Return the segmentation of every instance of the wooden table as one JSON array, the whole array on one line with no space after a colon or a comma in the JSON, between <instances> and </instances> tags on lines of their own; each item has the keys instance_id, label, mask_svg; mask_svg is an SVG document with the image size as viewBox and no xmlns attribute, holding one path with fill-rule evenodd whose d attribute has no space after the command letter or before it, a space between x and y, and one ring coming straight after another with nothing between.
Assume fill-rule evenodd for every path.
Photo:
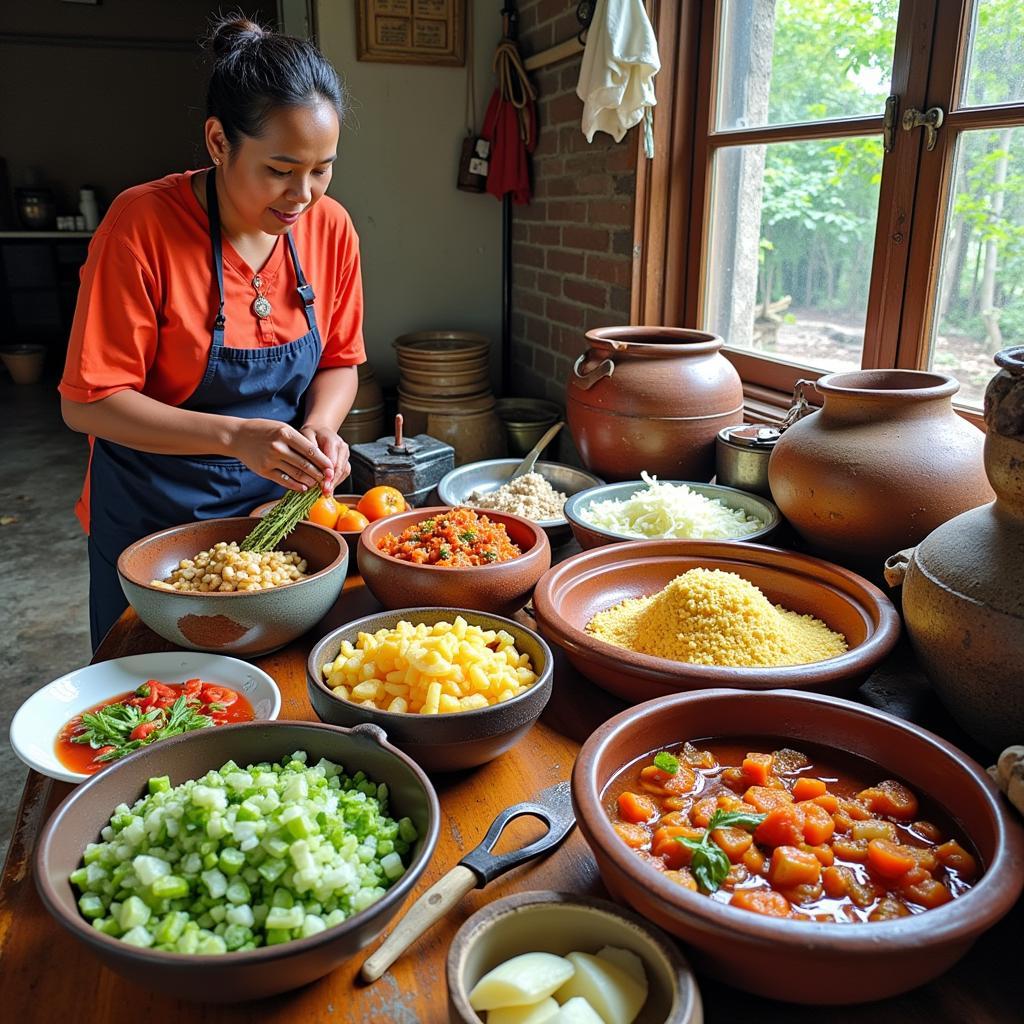
<instances>
[{"instance_id":1,"label":"wooden table","mask_svg":"<svg viewBox=\"0 0 1024 1024\"><path fill-rule=\"evenodd\" d=\"M589 852L578 831L548 858L520 867L484 890L472 891L450 917L432 930L376 984L366 987L355 980L363 955L306 988L254 1004L227 1006L189 1004L152 993L108 971L49 917L37 895L32 874L32 853L42 825L72 787L31 772L27 781L0 889L0 1005L4 1019L22 1024L38 1021L167 1024L174 1022L248 1022L256 1018L263 1024L440 1024L447 1020L445 958L452 936L465 919L486 902L515 891L548 888L607 897ZM955 968L933 984L899 998L862 1007L818 1008L771 1003L701 977L706 1021L716 1024L750 1020L791 1024L945 1024L1018 1024L1024 1005L1024 977L1019 950L1024 920L1024 901L999 926L987 933ZM435 779L444 818L437 850L414 895L418 895L476 845L498 811L568 777L578 747L592 730L624 705L584 680L559 658L553 696L540 722L514 750L477 770ZM305 639L255 662L277 680L282 694L281 719L315 720L305 690L304 661L314 640L329 630L379 607L358 579L351 579L333 612ZM861 689L861 700L920 722L971 749L937 705L905 649L900 649ZM171 649L127 611L98 650L96 660ZM528 818L509 829L506 841L520 843L536 833ZM793 963L794 980L799 978L800 963Z\"/></svg>"}]
</instances>

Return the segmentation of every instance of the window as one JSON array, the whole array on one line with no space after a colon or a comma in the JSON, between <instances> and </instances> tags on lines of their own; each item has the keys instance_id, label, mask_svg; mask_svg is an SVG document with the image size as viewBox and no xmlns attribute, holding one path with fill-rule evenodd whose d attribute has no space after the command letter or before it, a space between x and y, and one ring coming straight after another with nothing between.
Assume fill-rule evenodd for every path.
<instances>
[{"instance_id":1,"label":"window","mask_svg":"<svg viewBox=\"0 0 1024 1024\"><path fill-rule=\"evenodd\" d=\"M661 48L672 47L654 121L659 155L639 172L638 232L645 258L634 289L635 320L699 326L722 335L750 393L784 402L796 379L833 370L882 367L935 368L959 377L961 405L977 411L998 348L1024 343L1024 26L1018 0L712 0L686 5L653 3Z\"/></svg>"}]
</instances>

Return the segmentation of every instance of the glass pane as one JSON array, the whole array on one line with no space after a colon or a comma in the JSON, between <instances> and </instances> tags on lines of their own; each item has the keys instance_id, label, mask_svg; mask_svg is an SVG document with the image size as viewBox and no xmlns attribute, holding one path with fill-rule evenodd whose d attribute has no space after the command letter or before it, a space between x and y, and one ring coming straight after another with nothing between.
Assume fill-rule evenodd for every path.
<instances>
[{"instance_id":1,"label":"glass pane","mask_svg":"<svg viewBox=\"0 0 1024 1024\"><path fill-rule=\"evenodd\" d=\"M899 0L729 0L723 5L719 36L722 41L719 57L718 130L725 130L882 114L885 98L889 95Z\"/></svg>"},{"instance_id":2,"label":"glass pane","mask_svg":"<svg viewBox=\"0 0 1024 1024\"><path fill-rule=\"evenodd\" d=\"M967 68L965 77L962 104L968 106L978 106L1019 103L1024 101L1024 23L1021 0L975 0L968 46Z\"/></svg>"},{"instance_id":3,"label":"glass pane","mask_svg":"<svg viewBox=\"0 0 1024 1024\"><path fill-rule=\"evenodd\" d=\"M958 140L951 198L943 246L929 367L956 375L962 386L956 401L981 406L986 384L994 372L992 357L1002 347L1024 344L1024 127L965 132Z\"/></svg>"},{"instance_id":4,"label":"glass pane","mask_svg":"<svg viewBox=\"0 0 1024 1024\"><path fill-rule=\"evenodd\" d=\"M708 252L705 328L721 334L729 345L786 360L831 370L860 368L883 153L879 136L723 148L716 153L710 244Z\"/></svg>"}]
</instances>

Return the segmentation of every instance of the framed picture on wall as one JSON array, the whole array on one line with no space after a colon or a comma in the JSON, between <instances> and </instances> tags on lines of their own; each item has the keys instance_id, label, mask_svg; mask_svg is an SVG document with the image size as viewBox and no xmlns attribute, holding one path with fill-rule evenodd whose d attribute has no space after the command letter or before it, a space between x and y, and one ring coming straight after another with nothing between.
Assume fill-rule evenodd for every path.
<instances>
[{"instance_id":1,"label":"framed picture on wall","mask_svg":"<svg viewBox=\"0 0 1024 1024\"><path fill-rule=\"evenodd\" d=\"M357 56L360 61L463 66L465 61L466 0L356 0L357 36Z\"/></svg>"}]
</instances>

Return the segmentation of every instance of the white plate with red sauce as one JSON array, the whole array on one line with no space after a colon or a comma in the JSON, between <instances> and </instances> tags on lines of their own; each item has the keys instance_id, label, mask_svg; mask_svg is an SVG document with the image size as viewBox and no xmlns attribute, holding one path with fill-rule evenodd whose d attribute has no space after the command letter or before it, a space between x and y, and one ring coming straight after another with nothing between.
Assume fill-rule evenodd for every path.
<instances>
[{"instance_id":1,"label":"white plate with red sauce","mask_svg":"<svg viewBox=\"0 0 1024 1024\"><path fill-rule=\"evenodd\" d=\"M82 667L52 681L32 695L15 714L10 730L11 745L20 759L32 769L57 780L75 783L85 781L95 773L75 770L71 763L62 759L62 747L71 761L76 760L58 738L71 719L120 697L128 697L143 684L154 681L178 687L192 679L232 691L239 696L220 718L229 721L248 720L246 713L250 707L252 720L275 720L279 714L281 703L280 691L271 676L245 661L225 656L193 652L168 652L124 657Z\"/></svg>"}]
</instances>

